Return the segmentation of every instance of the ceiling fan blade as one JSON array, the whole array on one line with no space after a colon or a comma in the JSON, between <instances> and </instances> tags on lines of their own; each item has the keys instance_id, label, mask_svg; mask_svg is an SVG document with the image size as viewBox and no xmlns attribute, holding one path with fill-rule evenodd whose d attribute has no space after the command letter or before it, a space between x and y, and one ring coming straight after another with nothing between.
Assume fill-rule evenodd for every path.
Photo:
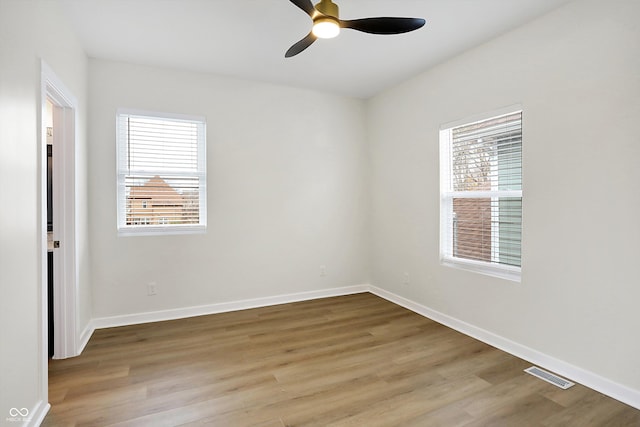
<instances>
[{"instance_id":1,"label":"ceiling fan blade","mask_svg":"<svg viewBox=\"0 0 640 427\"><path fill-rule=\"evenodd\" d=\"M290 0L293 4L297 6L305 12L310 16L312 16L315 10L314 6L310 0Z\"/></svg>"},{"instance_id":2,"label":"ceiling fan blade","mask_svg":"<svg viewBox=\"0 0 640 427\"><path fill-rule=\"evenodd\" d=\"M350 20L340 20L340 27L352 29L367 33L388 35L389 34L400 34L416 30L425 25L426 21L420 18L383 17L377 18L369 18Z\"/></svg>"},{"instance_id":3,"label":"ceiling fan blade","mask_svg":"<svg viewBox=\"0 0 640 427\"><path fill-rule=\"evenodd\" d=\"M310 46L317 38L313 33L309 33L306 37L302 39L290 47L285 54L285 58L292 57L300 53Z\"/></svg>"}]
</instances>

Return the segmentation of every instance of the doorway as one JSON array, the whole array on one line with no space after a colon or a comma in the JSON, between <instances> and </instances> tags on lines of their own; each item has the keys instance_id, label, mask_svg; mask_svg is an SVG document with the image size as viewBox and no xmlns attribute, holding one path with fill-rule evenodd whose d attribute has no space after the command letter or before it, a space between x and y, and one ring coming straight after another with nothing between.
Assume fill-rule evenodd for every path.
<instances>
[{"instance_id":1,"label":"doorway","mask_svg":"<svg viewBox=\"0 0 640 427\"><path fill-rule=\"evenodd\" d=\"M46 173L47 211L47 329L48 339L47 354L49 359L53 358L54 352L54 296L54 290L53 286L54 282L53 269L54 269L53 236L53 104L48 98L45 100L46 106L46 113L43 119L46 131L46 146L47 160Z\"/></svg>"},{"instance_id":2,"label":"doorway","mask_svg":"<svg viewBox=\"0 0 640 427\"><path fill-rule=\"evenodd\" d=\"M42 357L45 364L43 376L47 375L46 365L48 357L62 359L77 355L77 268L75 246L76 227L75 220L75 154L77 101L46 63L41 62L41 101L42 99L41 134L41 220L43 241L42 284L42 326L43 334Z\"/></svg>"}]
</instances>

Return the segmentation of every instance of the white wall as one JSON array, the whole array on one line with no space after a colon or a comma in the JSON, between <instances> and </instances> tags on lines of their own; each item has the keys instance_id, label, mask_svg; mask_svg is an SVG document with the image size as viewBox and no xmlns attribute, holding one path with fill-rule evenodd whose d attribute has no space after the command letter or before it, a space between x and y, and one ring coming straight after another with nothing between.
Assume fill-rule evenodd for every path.
<instances>
[{"instance_id":1,"label":"white wall","mask_svg":"<svg viewBox=\"0 0 640 427\"><path fill-rule=\"evenodd\" d=\"M94 296L94 316L98 318L236 301L368 283L366 210L368 203L364 122L364 105L362 101L266 84L231 79L210 75L159 69L98 60L90 60L90 201ZM208 229L204 235L118 237L116 229L116 208L115 119L117 107L205 116L207 121ZM157 296L147 297L147 282L157 282ZM326 265L326 277L320 277L319 265Z\"/></svg>"},{"instance_id":2,"label":"white wall","mask_svg":"<svg viewBox=\"0 0 640 427\"><path fill-rule=\"evenodd\" d=\"M77 216L79 223L78 250L82 252L79 265L79 291L80 299L79 324L80 330L86 326L91 316L87 227L86 188L82 183L86 175L85 148L85 124L87 72L87 60L75 37L66 27L66 22L56 1L36 1L0 0L0 199L3 203L0 215L0 424L5 422L11 407L27 408L33 417L36 406L46 404L46 384L41 380L46 377L46 349L42 345L43 294L41 268L45 248L41 247L40 186L41 149L39 135L40 83L40 58L44 59L79 101L78 119L77 170L79 200Z\"/></svg>"},{"instance_id":3,"label":"white wall","mask_svg":"<svg viewBox=\"0 0 640 427\"><path fill-rule=\"evenodd\" d=\"M368 130L371 147L372 202L371 217L372 243L372 284L420 304L633 389L640 391L640 371L638 367L640 316L640 284L638 266L640 231L639 162L640 148L637 126L640 115L640 2L634 0L600 1L577 1L497 39L461 55L397 87L373 98L368 105ZM439 262L439 196L438 131L441 124L518 103L523 104L524 207L522 280L520 284L441 266ZM410 286L401 284L404 271L411 273Z\"/></svg>"}]
</instances>

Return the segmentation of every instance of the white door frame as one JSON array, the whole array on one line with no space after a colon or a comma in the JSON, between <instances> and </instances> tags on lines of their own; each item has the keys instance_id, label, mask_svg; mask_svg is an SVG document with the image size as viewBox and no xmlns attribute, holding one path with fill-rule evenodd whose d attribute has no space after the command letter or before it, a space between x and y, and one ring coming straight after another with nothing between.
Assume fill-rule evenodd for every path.
<instances>
[{"instance_id":1,"label":"white door frame","mask_svg":"<svg viewBox=\"0 0 640 427\"><path fill-rule=\"evenodd\" d=\"M76 246L76 191L75 178L76 161L75 156L77 100L44 61L41 61L41 142L40 151L41 155L40 198L41 205L40 222L44 243L42 257L42 274L43 342L41 358L44 364L44 375L47 375L47 345L48 341L47 326L47 255L46 251L47 225L47 187L46 183L47 169L46 125L44 121L47 98L53 105L53 240L60 241L60 248L54 250L54 299L53 303L54 333L54 359L61 359L79 355L78 346L77 320L78 312L77 288L78 278Z\"/></svg>"}]
</instances>

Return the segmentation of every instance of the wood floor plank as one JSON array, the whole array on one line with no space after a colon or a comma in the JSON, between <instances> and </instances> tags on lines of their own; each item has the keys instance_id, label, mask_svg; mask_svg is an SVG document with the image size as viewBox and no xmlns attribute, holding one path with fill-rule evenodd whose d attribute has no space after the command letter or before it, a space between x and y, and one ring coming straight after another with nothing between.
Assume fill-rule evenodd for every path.
<instances>
[{"instance_id":1,"label":"wood floor plank","mask_svg":"<svg viewBox=\"0 0 640 427\"><path fill-rule=\"evenodd\" d=\"M547 388L555 386L534 378L530 378L526 373L513 379L488 388L477 394L460 401L466 411L475 417L479 418L483 418L507 404L511 404L529 396L535 395Z\"/></svg>"},{"instance_id":2,"label":"wood floor plank","mask_svg":"<svg viewBox=\"0 0 640 427\"><path fill-rule=\"evenodd\" d=\"M640 411L579 385L564 391L523 372L528 363L368 293L364 293L178 320L97 330L82 355L72 359L49 361L50 412L43 421L43 427L118 426L254 426L273 427L296 426L498 426L640 426Z\"/></svg>"},{"instance_id":3,"label":"wood floor plank","mask_svg":"<svg viewBox=\"0 0 640 427\"><path fill-rule=\"evenodd\" d=\"M223 396L212 399L184 405L177 408L163 409L149 414L119 422L105 424L110 426L117 427L151 426L158 427L170 427L196 421L216 414L221 415L229 413L238 408L238 402L231 396Z\"/></svg>"},{"instance_id":4,"label":"wood floor plank","mask_svg":"<svg viewBox=\"0 0 640 427\"><path fill-rule=\"evenodd\" d=\"M412 427L422 427L426 426L431 427L461 427L475 420L474 418L460 407L450 403L449 405L445 405L438 409L433 410L421 415L397 424L397 426Z\"/></svg>"},{"instance_id":5,"label":"wood floor plank","mask_svg":"<svg viewBox=\"0 0 640 427\"><path fill-rule=\"evenodd\" d=\"M504 426L538 427L542 421L561 412L564 408L556 403L549 400L536 393L532 393L519 399L510 401L493 409L482 417L466 424L465 427Z\"/></svg>"},{"instance_id":6,"label":"wood floor plank","mask_svg":"<svg viewBox=\"0 0 640 427\"><path fill-rule=\"evenodd\" d=\"M407 387L405 392L387 395L371 405L355 414L344 417L327 425L344 426L359 426L363 425L388 426L409 421L437 409L441 408L463 396L473 395L491 386L487 383L474 375L452 381L444 380L433 383L424 388L416 387Z\"/></svg>"},{"instance_id":7,"label":"wood floor plank","mask_svg":"<svg viewBox=\"0 0 640 427\"><path fill-rule=\"evenodd\" d=\"M616 401L601 394L593 392L589 394L584 398L557 414L543 421L541 424L547 427L557 427L569 425L602 426L617 425L621 427L636 427L640 424L637 423L638 417L636 416L639 411L629 411L628 406ZM612 424L616 420L625 420L636 421L635 423L627 424Z\"/></svg>"}]
</instances>

